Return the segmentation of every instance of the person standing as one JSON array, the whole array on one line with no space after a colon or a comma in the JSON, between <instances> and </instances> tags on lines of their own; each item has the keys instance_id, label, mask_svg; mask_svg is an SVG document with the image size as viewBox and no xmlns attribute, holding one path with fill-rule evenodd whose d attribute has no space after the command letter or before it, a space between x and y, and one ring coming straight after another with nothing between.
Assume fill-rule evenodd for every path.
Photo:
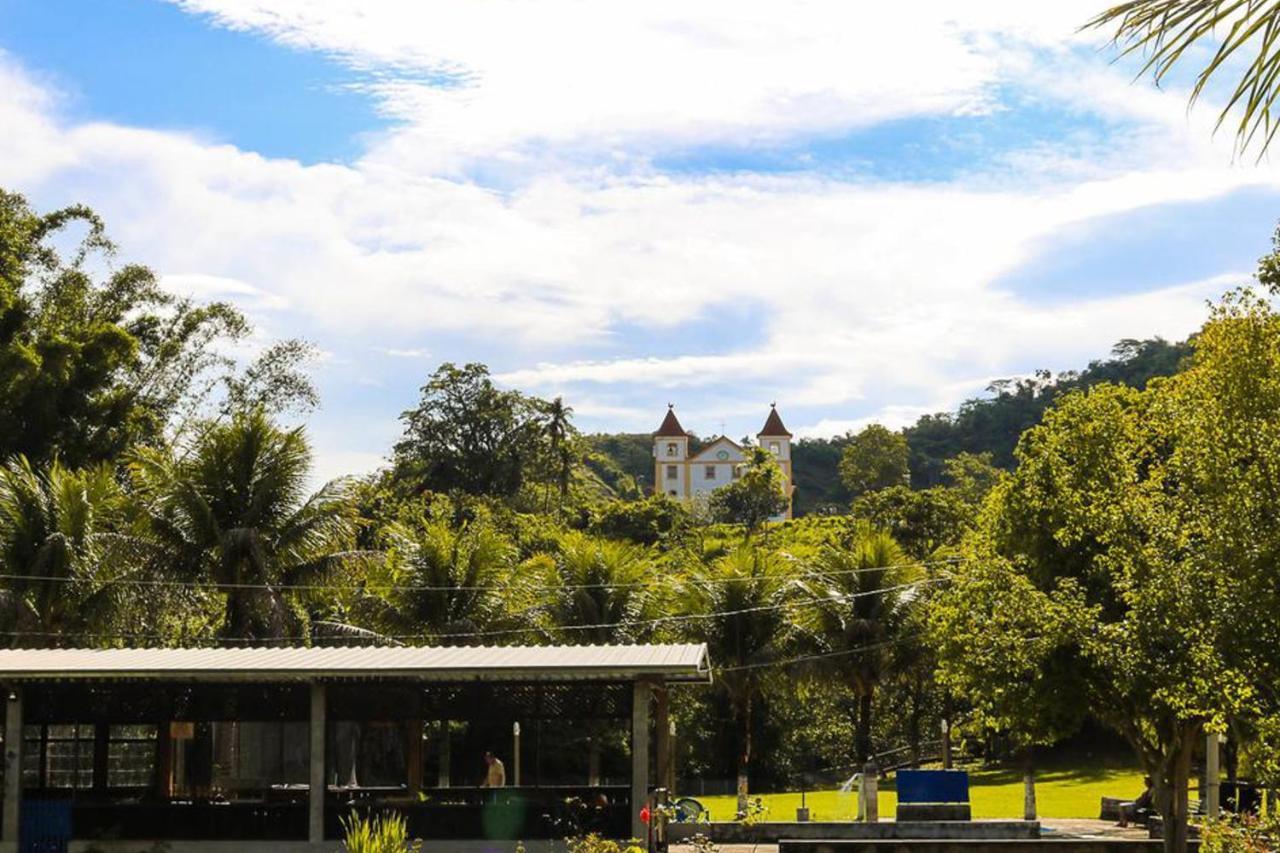
<instances>
[{"instance_id":1,"label":"person standing","mask_svg":"<svg viewBox=\"0 0 1280 853\"><path fill-rule=\"evenodd\" d=\"M487 766L486 776L482 787L493 788L503 787L506 785L505 766L491 751L486 751L483 756Z\"/></svg>"}]
</instances>

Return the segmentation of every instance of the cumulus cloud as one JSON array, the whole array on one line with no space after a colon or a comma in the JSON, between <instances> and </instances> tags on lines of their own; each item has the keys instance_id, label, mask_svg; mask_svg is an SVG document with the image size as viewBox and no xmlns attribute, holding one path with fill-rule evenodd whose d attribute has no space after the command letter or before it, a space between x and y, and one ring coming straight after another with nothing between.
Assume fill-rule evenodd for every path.
<instances>
[{"instance_id":1,"label":"cumulus cloud","mask_svg":"<svg viewBox=\"0 0 1280 853\"><path fill-rule=\"evenodd\" d=\"M1232 167L1228 145L1211 139L1203 113L1187 116L1183 95L1138 86L1094 50L1101 37L1074 29L1103 3L929 2L876 10L844 2L797 3L780 16L776 4L742 2L603 4L573 0L372 4L347 0L181 0L180 6L218 25L263 34L292 49L324 51L361 73L362 85L397 122L352 163L306 166L181 134L61 118L56 93L6 59L0 65L0 125L0 180L52 205L84 200L100 208L129 256L152 263L176 290L236 297L268 312L279 329L295 323L391 357L491 361L504 383L564 395L586 417L624 428L650 428L644 406L687 395L697 416L753 416L771 398L816 412L805 430L905 418L982 390L982 379L1034 364L1081 364L1124 335L1186 334L1223 281L1171 281L1148 293L1056 299L1052 308L995 286L1071 226L1149 206L1214 198L1245 186L1280 187L1276 169ZM949 178L915 182L824 174L821 163L793 174L669 172L654 164L662 152L717 145L766 147L797 139L821 139L906 118L947 118L1012 109L1008 93L1078 118L1090 144L1067 138L1006 150ZM724 333L714 347L681 338L681 329L713 327L743 304L763 321L749 342ZM418 382L405 381L405 400L384 404L394 417ZM644 346L645 334L664 334L660 353Z\"/></svg>"}]
</instances>

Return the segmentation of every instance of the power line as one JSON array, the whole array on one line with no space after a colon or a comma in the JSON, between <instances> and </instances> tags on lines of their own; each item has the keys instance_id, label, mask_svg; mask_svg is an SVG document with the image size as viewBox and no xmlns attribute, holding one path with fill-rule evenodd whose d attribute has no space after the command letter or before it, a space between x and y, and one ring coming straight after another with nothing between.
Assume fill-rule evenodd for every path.
<instances>
[{"instance_id":1,"label":"power line","mask_svg":"<svg viewBox=\"0 0 1280 853\"><path fill-rule=\"evenodd\" d=\"M117 578L102 580L88 578L10 573L0 573L0 580L71 584L99 582L103 586L113 585L164 588L186 588L219 591L234 590L263 590L279 592L291 591L302 592L331 591L480 592L495 589L493 585L434 585L367 582L343 584L322 583L306 584L278 584L238 582L224 583L156 578ZM934 560L900 563L879 567L863 567L841 570L800 572L790 576L795 579L844 576L911 568L926 568L942 565L953 565L964 560L960 556ZM553 592L571 590L595 590L641 588L652 585L654 580L592 584L558 584L524 585L523 590L533 592ZM761 578L748 576L727 578L692 578L691 583L712 585L757 582Z\"/></svg>"},{"instance_id":2,"label":"power line","mask_svg":"<svg viewBox=\"0 0 1280 853\"><path fill-rule=\"evenodd\" d=\"M822 653L807 654L777 661L767 661L730 667L712 667L714 672L723 673L752 670L764 668L788 666L804 662L852 655L888 647L917 639L919 635L911 635L865 646Z\"/></svg>"},{"instance_id":3,"label":"power line","mask_svg":"<svg viewBox=\"0 0 1280 853\"><path fill-rule=\"evenodd\" d=\"M859 598L944 582L948 578L935 578L854 593L842 594L804 600L794 600L737 609L690 614L679 614L642 620L625 620L605 623L554 626L554 631L583 631L656 626L665 624L714 619L751 613L775 611L790 608L851 601ZM378 634L381 640L433 642L440 640L482 639L503 636L514 636L536 633L542 629L536 626L471 632L448 632L428 634ZM0 636L22 637L26 636L71 637L94 639L171 641L176 638L158 635L113 633L109 632L72 632L0 631ZM303 638L281 636L249 638L182 638L182 642L244 643L248 644L297 642Z\"/></svg>"}]
</instances>

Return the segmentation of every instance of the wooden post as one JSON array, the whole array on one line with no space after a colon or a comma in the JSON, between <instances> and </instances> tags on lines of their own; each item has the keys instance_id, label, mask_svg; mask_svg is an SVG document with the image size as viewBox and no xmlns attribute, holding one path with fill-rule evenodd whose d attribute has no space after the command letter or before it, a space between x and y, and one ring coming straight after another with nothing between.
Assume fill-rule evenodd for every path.
<instances>
[{"instance_id":1,"label":"wooden post","mask_svg":"<svg viewBox=\"0 0 1280 853\"><path fill-rule=\"evenodd\" d=\"M323 844L325 832L325 803L327 790L326 777L326 744L327 718L325 685L319 681L311 684L310 709L310 730L309 821L308 840L313 844Z\"/></svg>"},{"instance_id":2,"label":"wooden post","mask_svg":"<svg viewBox=\"0 0 1280 853\"><path fill-rule=\"evenodd\" d=\"M19 829L21 809L23 712L22 695L16 688L11 688L6 706L5 737L4 793L2 834L3 850L16 852L19 848Z\"/></svg>"},{"instance_id":3,"label":"wooden post","mask_svg":"<svg viewBox=\"0 0 1280 853\"><path fill-rule=\"evenodd\" d=\"M631 821L631 833L634 838L643 839L647 833L647 828L640 818L641 809L647 804L648 795L650 698L652 689L647 682L637 681L633 687L633 699L631 737L631 797L630 801Z\"/></svg>"}]
</instances>

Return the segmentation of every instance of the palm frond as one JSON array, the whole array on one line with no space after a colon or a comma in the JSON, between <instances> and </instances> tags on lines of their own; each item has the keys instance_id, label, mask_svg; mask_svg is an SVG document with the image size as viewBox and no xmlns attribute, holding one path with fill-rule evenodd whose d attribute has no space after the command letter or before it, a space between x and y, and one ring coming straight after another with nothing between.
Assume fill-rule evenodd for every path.
<instances>
[{"instance_id":1,"label":"palm frond","mask_svg":"<svg viewBox=\"0 0 1280 853\"><path fill-rule=\"evenodd\" d=\"M1107 9L1086 24L1086 28L1115 28L1113 40L1123 55L1140 54L1146 57L1139 76L1150 74L1158 85L1179 65L1194 45L1217 40L1217 47L1208 63L1198 72L1191 96L1192 105L1203 95L1211 79L1233 67L1233 60L1244 57L1245 65L1215 124L1220 129L1238 109L1240 115L1234 126L1237 151L1241 153L1256 143L1262 158L1280 126L1272 111L1280 91L1280 0L1130 0Z\"/></svg>"}]
</instances>

